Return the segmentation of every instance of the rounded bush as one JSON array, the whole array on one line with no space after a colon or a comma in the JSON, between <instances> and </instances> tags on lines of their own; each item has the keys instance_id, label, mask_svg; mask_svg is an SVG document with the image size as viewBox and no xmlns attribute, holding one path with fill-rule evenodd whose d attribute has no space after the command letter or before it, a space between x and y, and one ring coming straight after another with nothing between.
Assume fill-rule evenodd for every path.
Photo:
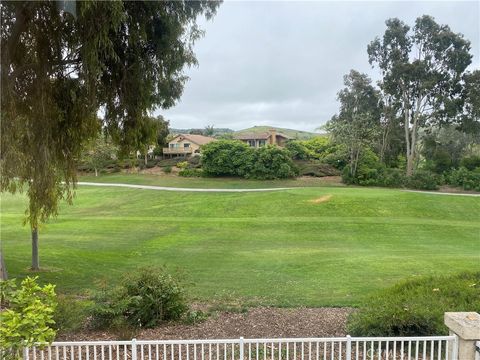
<instances>
[{"instance_id":1,"label":"rounded bush","mask_svg":"<svg viewBox=\"0 0 480 360\"><path fill-rule=\"evenodd\" d=\"M181 318L188 308L184 292L178 281L162 268L143 268L127 276L121 285L113 289L104 289L96 293L93 299L94 303L92 310L93 326L100 328L109 328L118 323L126 323L134 327L142 327L151 328L165 321L176 320Z\"/></svg>"},{"instance_id":2,"label":"rounded bush","mask_svg":"<svg viewBox=\"0 0 480 360\"><path fill-rule=\"evenodd\" d=\"M448 330L443 323L443 313L449 311L480 311L480 272L465 273L448 276L427 277L404 281L392 287L377 292L366 298L360 308L348 318L348 332L354 336L428 336L448 334Z\"/></svg>"},{"instance_id":3,"label":"rounded bush","mask_svg":"<svg viewBox=\"0 0 480 360\"><path fill-rule=\"evenodd\" d=\"M406 179L406 185L408 188L422 190L437 190L442 182L442 177L430 171L424 170L417 170L415 173Z\"/></svg>"}]
</instances>

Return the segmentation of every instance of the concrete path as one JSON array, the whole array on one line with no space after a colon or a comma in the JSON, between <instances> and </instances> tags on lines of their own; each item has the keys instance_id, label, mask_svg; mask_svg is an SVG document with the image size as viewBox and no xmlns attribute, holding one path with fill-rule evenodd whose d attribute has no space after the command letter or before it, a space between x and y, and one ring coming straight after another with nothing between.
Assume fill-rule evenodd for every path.
<instances>
[{"instance_id":1,"label":"concrete path","mask_svg":"<svg viewBox=\"0 0 480 360\"><path fill-rule=\"evenodd\" d=\"M404 190L402 191L408 192L419 193L428 194L441 195L460 196L480 197L480 194L470 193L454 193L442 192L432 191L412 190Z\"/></svg>"},{"instance_id":2,"label":"concrete path","mask_svg":"<svg viewBox=\"0 0 480 360\"><path fill-rule=\"evenodd\" d=\"M162 191L167 191L200 192L229 192L233 193L250 192L261 192L276 191L298 189L307 188L311 189L314 187L290 187L268 188L236 189L208 188L192 188L170 187L146 185L115 183L107 183L85 182L78 182L77 185L108 187L121 187L138 189L142 189ZM400 191L408 192L439 195L460 196L480 197L480 194L470 193L451 193L430 191L412 190L402 190Z\"/></svg>"},{"instance_id":3,"label":"concrete path","mask_svg":"<svg viewBox=\"0 0 480 360\"><path fill-rule=\"evenodd\" d=\"M263 192L270 191L289 190L294 188L263 188L241 189L235 189L203 188L189 188L167 187L160 186L142 185L133 184L113 183L106 183L84 182L77 182L78 185L94 186L107 187L123 187L128 188L143 189L165 191L173 191L196 192Z\"/></svg>"}]
</instances>

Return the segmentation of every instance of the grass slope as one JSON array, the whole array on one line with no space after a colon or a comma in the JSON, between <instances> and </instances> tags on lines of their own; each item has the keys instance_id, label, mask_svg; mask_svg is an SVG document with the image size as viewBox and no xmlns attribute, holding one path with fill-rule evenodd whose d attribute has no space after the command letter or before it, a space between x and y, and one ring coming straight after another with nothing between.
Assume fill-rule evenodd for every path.
<instances>
[{"instance_id":1,"label":"grass slope","mask_svg":"<svg viewBox=\"0 0 480 360\"><path fill-rule=\"evenodd\" d=\"M270 126L256 126L241 130L235 132L235 134L252 133L262 133L267 132L271 129L275 129L276 131L284 134L294 139L303 140L307 140L311 138L324 135L322 134L291 129L282 128Z\"/></svg>"},{"instance_id":2,"label":"grass slope","mask_svg":"<svg viewBox=\"0 0 480 360\"><path fill-rule=\"evenodd\" d=\"M480 269L480 198L458 197L403 192L389 189L323 188L296 189L271 193L185 193L113 188L79 187L74 206L63 206L57 219L51 221L40 230L40 248L41 264L51 270L41 273L42 280L56 283L61 291L80 293L94 286L94 281L104 278L114 282L119 280L122 273L138 266L162 264L184 272L191 296L200 301L239 299L250 305L267 305L288 306L357 305L363 297L374 290L388 286L402 279L419 275L447 273ZM7 266L12 277L27 275L30 257L29 230L21 225L27 199L23 197L3 194L2 198L1 237ZM310 201L326 195L332 195L327 201L314 203Z\"/></svg>"}]
</instances>

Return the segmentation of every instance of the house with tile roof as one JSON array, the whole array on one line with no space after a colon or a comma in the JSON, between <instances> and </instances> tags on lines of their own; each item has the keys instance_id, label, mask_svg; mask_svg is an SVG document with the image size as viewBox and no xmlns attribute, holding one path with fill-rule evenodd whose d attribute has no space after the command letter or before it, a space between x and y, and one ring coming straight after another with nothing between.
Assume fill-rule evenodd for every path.
<instances>
[{"instance_id":1,"label":"house with tile roof","mask_svg":"<svg viewBox=\"0 0 480 360\"><path fill-rule=\"evenodd\" d=\"M173 139L169 141L167 148L163 148L163 154L170 157L177 156L187 156L200 153L200 147L211 142L217 139L210 137L201 135L191 134L177 134Z\"/></svg>"},{"instance_id":2,"label":"house with tile roof","mask_svg":"<svg viewBox=\"0 0 480 360\"><path fill-rule=\"evenodd\" d=\"M282 147L284 147L287 141L291 139L290 137L282 133L278 133L275 129L268 130L270 131L259 133L247 133L235 135L234 139L240 140L246 143L250 146L256 148L264 146L268 144L276 145Z\"/></svg>"}]
</instances>

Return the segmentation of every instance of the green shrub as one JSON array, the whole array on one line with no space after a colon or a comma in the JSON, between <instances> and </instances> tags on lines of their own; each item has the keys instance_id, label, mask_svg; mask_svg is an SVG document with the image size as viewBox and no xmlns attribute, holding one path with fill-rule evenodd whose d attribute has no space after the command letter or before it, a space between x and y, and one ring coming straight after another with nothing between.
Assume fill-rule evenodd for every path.
<instances>
[{"instance_id":1,"label":"green shrub","mask_svg":"<svg viewBox=\"0 0 480 360\"><path fill-rule=\"evenodd\" d=\"M273 145L268 145L257 149L254 151L251 165L248 172L245 177L250 178L263 180L268 179L280 179L293 177L298 175L298 170L293 163L287 150L278 147Z\"/></svg>"},{"instance_id":2,"label":"green shrub","mask_svg":"<svg viewBox=\"0 0 480 360\"><path fill-rule=\"evenodd\" d=\"M350 164L344 167L342 173L342 181L347 184L355 184L365 186L370 186L377 185L382 182L379 178L384 167L379 161L378 157L372 150L368 148L364 148L361 152L357 165L356 173L353 177L350 170Z\"/></svg>"},{"instance_id":3,"label":"green shrub","mask_svg":"<svg viewBox=\"0 0 480 360\"><path fill-rule=\"evenodd\" d=\"M91 310L92 324L98 328L114 328L120 324L127 324L135 328L140 327L150 328L167 321L180 319L188 309L183 289L178 282L162 268L144 268L126 276L121 285L112 289L104 288L94 294L93 299L94 305Z\"/></svg>"},{"instance_id":4,"label":"green shrub","mask_svg":"<svg viewBox=\"0 0 480 360\"><path fill-rule=\"evenodd\" d=\"M172 172L172 166L165 166L163 169L164 173L168 174Z\"/></svg>"},{"instance_id":5,"label":"green shrub","mask_svg":"<svg viewBox=\"0 0 480 360\"><path fill-rule=\"evenodd\" d=\"M448 276L427 277L404 281L392 287L377 292L366 298L360 308L348 318L348 332L354 336L424 336L448 334L447 328L443 325L443 318L444 312L455 311L480 311L480 272L466 273Z\"/></svg>"},{"instance_id":6,"label":"green shrub","mask_svg":"<svg viewBox=\"0 0 480 360\"><path fill-rule=\"evenodd\" d=\"M413 189L424 190L436 190L440 187L438 186L443 183L442 177L430 171L426 170L417 170L411 176L406 179L406 187Z\"/></svg>"},{"instance_id":7,"label":"green shrub","mask_svg":"<svg viewBox=\"0 0 480 360\"><path fill-rule=\"evenodd\" d=\"M53 318L55 322L55 329L60 333L71 333L78 330L82 328L86 320L87 314L87 309L84 301L76 300L74 297L62 295L57 297L57 306Z\"/></svg>"},{"instance_id":8,"label":"green shrub","mask_svg":"<svg viewBox=\"0 0 480 360\"><path fill-rule=\"evenodd\" d=\"M480 156L478 155L471 155L473 156L466 157L461 160L460 165L471 171L475 170L476 168L480 168Z\"/></svg>"},{"instance_id":9,"label":"green shrub","mask_svg":"<svg viewBox=\"0 0 480 360\"><path fill-rule=\"evenodd\" d=\"M54 289L54 285L49 284L44 286L37 285L37 277L34 278L28 277L21 281L21 286L17 288L15 280L4 281L0 281L0 297L2 301L2 311L0 311L0 351L4 359L17 359L21 358L22 347L31 346L36 343L47 344L54 340L56 333L54 329L54 323L53 316L56 306L56 297Z\"/></svg>"},{"instance_id":10,"label":"green shrub","mask_svg":"<svg viewBox=\"0 0 480 360\"><path fill-rule=\"evenodd\" d=\"M157 160L153 159L148 159L147 161L146 168L152 168L156 166L157 166Z\"/></svg>"},{"instance_id":11,"label":"green shrub","mask_svg":"<svg viewBox=\"0 0 480 360\"><path fill-rule=\"evenodd\" d=\"M191 156L187 159L189 166L187 167L192 168L200 168L201 166L201 157L197 155L192 155L194 156Z\"/></svg>"},{"instance_id":12,"label":"green shrub","mask_svg":"<svg viewBox=\"0 0 480 360\"><path fill-rule=\"evenodd\" d=\"M184 177L201 177L203 176L203 172L201 169L193 168L187 168L179 171L178 175Z\"/></svg>"},{"instance_id":13,"label":"green shrub","mask_svg":"<svg viewBox=\"0 0 480 360\"><path fill-rule=\"evenodd\" d=\"M380 167L372 169L370 168L363 168L360 179L357 180L358 185L367 186L392 187L401 187L405 186L406 182L406 178L404 170L399 169L395 168L387 168L383 166L378 166Z\"/></svg>"},{"instance_id":14,"label":"green shrub","mask_svg":"<svg viewBox=\"0 0 480 360\"><path fill-rule=\"evenodd\" d=\"M189 310L186 314L184 318L184 321L186 324L193 325L200 323L204 321L208 318L208 314L200 310Z\"/></svg>"},{"instance_id":15,"label":"green shrub","mask_svg":"<svg viewBox=\"0 0 480 360\"><path fill-rule=\"evenodd\" d=\"M310 152L308 148L306 147L302 141L295 140L291 140L286 143L285 149L290 153L290 157L294 160L306 160L310 158Z\"/></svg>"},{"instance_id":16,"label":"green shrub","mask_svg":"<svg viewBox=\"0 0 480 360\"><path fill-rule=\"evenodd\" d=\"M185 169L187 168L189 164L188 161L181 161L183 162L179 162L176 164L176 168L177 167L181 169Z\"/></svg>"},{"instance_id":17,"label":"green shrub","mask_svg":"<svg viewBox=\"0 0 480 360\"><path fill-rule=\"evenodd\" d=\"M474 171L470 171L464 167L460 167L460 168L452 171L447 177L447 182L451 185L462 188L465 190L471 190L480 191L480 168Z\"/></svg>"},{"instance_id":18,"label":"green shrub","mask_svg":"<svg viewBox=\"0 0 480 360\"><path fill-rule=\"evenodd\" d=\"M236 140L218 140L202 146L202 153L201 162L204 173L209 176L238 176L242 177L246 176L249 172L252 164L253 156L255 150L243 142Z\"/></svg>"}]
</instances>

